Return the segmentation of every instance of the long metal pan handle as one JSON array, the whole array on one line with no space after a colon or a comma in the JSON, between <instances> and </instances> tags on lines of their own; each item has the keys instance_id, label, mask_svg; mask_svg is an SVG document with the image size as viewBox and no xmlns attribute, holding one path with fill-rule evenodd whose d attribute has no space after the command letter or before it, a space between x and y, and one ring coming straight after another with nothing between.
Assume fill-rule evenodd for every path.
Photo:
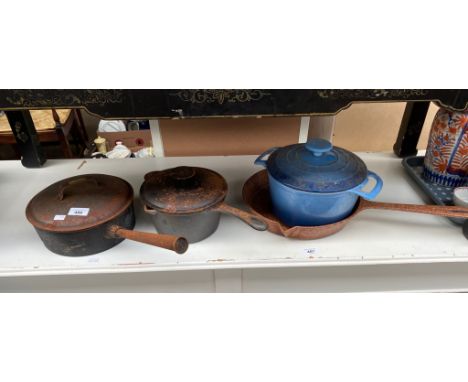
<instances>
[{"instance_id":1,"label":"long metal pan handle","mask_svg":"<svg viewBox=\"0 0 468 382\"><path fill-rule=\"evenodd\" d=\"M377 209L399 211L406 212L410 212L434 215L447 217L462 218L468 219L468 207L454 206L425 205L407 204L395 203L373 202L366 200L361 200L363 210L364 209Z\"/></svg>"},{"instance_id":2,"label":"long metal pan handle","mask_svg":"<svg viewBox=\"0 0 468 382\"><path fill-rule=\"evenodd\" d=\"M111 234L118 237L143 243L167 249L175 252L179 254L185 253L188 248L188 241L184 238L171 235L166 235L153 233L149 233L131 230L126 229L116 225L114 225L109 228Z\"/></svg>"},{"instance_id":3,"label":"long metal pan handle","mask_svg":"<svg viewBox=\"0 0 468 382\"><path fill-rule=\"evenodd\" d=\"M267 230L268 226L266 222L252 214L237 208L228 205L223 202L221 204L214 208L214 210L225 213L230 214L240 219L253 228L259 231L263 231Z\"/></svg>"}]
</instances>

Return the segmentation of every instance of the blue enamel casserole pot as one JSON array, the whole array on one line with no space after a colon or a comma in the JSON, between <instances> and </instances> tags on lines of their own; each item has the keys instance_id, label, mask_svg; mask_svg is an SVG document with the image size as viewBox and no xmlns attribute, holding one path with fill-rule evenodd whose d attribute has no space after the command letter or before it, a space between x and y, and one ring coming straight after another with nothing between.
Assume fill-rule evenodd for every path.
<instances>
[{"instance_id":1,"label":"blue enamel casserole pot","mask_svg":"<svg viewBox=\"0 0 468 382\"><path fill-rule=\"evenodd\" d=\"M272 148L263 153L255 160L255 164L263 166L268 170L270 193L275 215L285 224L289 226L314 226L328 224L342 220L352 213L359 196L368 199L374 199L381 190L383 183L378 175L368 170L364 162L356 155L342 148L332 146L329 141L321 139L313 139L304 144L295 144L280 148ZM371 191L366 192L362 189L368 184L369 178L373 178L376 182Z\"/></svg>"}]
</instances>

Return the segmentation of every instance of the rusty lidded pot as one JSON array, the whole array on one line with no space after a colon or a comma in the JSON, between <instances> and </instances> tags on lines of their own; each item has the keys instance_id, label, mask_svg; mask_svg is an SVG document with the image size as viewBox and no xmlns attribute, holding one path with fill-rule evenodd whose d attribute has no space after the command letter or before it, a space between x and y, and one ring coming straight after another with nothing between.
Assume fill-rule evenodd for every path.
<instances>
[{"instance_id":1,"label":"rusty lidded pot","mask_svg":"<svg viewBox=\"0 0 468 382\"><path fill-rule=\"evenodd\" d=\"M219 173L206 168L182 166L161 171L151 172L145 175L145 180L140 189L140 197L144 204L145 212L152 215L152 219L156 229L160 233L184 236L191 243L201 241L215 232L219 224L221 212L236 216L254 229L262 231L267 229L266 223L255 215L228 205L224 202L228 189L226 181Z\"/></svg>"},{"instance_id":2,"label":"rusty lidded pot","mask_svg":"<svg viewBox=\"0 0 468 382\"><path fill-rule=\"evenodd\" d=\"M121 178L100 174L87 174L64 179L49 186L37 194L28 204L26 210L26 217L34 227L46 247L51 251L60 255L73 256L81 256L95 254L108 249L118 244L126 238L132 240L169 249L181 253L186 251L188 244L184 238L132 231L135 224L135 217L133 205L133 190L130 184Z\"/></svg>"}]
</instances>

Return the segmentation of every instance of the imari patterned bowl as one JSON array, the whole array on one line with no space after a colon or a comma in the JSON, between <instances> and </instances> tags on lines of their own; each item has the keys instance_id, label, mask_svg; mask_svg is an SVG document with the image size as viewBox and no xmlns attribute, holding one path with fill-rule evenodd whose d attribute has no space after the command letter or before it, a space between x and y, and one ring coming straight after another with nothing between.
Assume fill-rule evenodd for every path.
<instances>
[{"instance_id":1,"label":"imari patterned bowl","mask_svg":"<svg viewBox=\"0 0 468 382\"><path fill-rule=\"evenodd\" d=\"M430 182L450 187L457 187L466 185L468 182L468 113L460 112L454 112L441 108L437 113L434 119L429 137L429 141L424 162L424 169L423 174L424 178Z\"/></svg>"}]
</instances>

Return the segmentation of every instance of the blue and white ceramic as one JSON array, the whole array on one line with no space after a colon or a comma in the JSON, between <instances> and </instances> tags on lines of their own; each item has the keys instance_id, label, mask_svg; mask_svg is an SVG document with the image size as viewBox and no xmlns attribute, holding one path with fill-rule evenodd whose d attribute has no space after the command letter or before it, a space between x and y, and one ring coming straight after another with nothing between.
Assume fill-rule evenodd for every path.
<instances>
[{"instance_id":1,"label":"blue and white ceramic","mask_svg":"<svg viewBox=\"0 0 468 382\"><path fill-rule=\"evenodd\" d=\"M455 112L440 108L434 119L430 132L428 145L424 161L423 177L430 182L449 187L459 187L468 184L468 112Z\"/></svg>"},{"instance_id":2,"label":"blue and white ceramic","mask_svg":"<svg viewBox=\"0 0 468 382\"><path fill-rule=\"evenodd\" d=\"M272 148L264 152L255 160L255 164L265 167L268 171L270 192L274 211L277 217L285 224L289 226L313 226L333 223L343 219L351 214L359 196L368 199L374 199L381 190L383 183L378 175L368 170L363 161L356 155L344 149L337 147L333 147L329 141L321 139L313 139L304 144L295 144L280 148ZM363 191L364 186L368 183L369 178L373 178L376 182L372 190L368 192ZM269 154L269 159L263 159Z\"/></svg>"}]
</instances>

